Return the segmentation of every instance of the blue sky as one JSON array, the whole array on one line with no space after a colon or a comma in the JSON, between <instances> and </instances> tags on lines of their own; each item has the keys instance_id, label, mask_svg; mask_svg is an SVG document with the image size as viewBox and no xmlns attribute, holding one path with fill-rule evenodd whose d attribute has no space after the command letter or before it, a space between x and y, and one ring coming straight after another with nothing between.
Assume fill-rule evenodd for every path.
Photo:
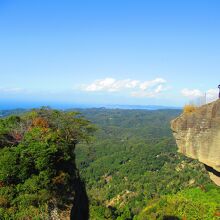
<instances>
[{"instance_id":1,"label":"blue sky","mask_svg":"<svg viewBox=\"0 0 220 220\"><path fill-rule=\"evenodd\" d=\"M210 99L216 98L218 90L216 88L220 81L220 0L214 0L158 0L152 1L140 0L32 0L0 0L0 108L6 101L17 102L30 102L43 103L60 102L64 103L113 104L165 105L180 106L195 98L202 96L205 91Z\"/></svg>"}]
</instances>

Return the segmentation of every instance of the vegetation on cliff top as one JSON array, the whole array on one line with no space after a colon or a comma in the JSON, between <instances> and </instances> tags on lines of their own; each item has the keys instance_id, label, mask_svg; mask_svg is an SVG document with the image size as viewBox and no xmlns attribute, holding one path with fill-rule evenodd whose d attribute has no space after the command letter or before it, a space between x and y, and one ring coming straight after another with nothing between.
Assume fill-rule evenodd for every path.
<instances>
[{"instance_id":1,"label":"vegetation on cliff top","mask_svg":"<svg viewBox=\"0 0 220 220\"><path fill-rule=\"evenodd\" d=\"M76 184L79 178L75 163L75 156L74 152L76 144L84 141L88 142L91 138L90 134L94 131L94 127L86 120L74 112L68 113L42 108L42 109L29 112L21 116L10 116L0 120L0 219L30 219L34 218L43 219L48 219L48 205L58 206L63 209L74 201L72 200L76 193Z\"/></svg>"}]
</instances>

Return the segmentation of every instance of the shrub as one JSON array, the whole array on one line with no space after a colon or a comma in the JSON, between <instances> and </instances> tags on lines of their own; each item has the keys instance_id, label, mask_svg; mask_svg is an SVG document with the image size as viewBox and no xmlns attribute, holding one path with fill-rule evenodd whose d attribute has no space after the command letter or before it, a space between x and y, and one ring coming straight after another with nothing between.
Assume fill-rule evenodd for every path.
<instances>
[{"instance_id":1,"label":"shrub","mask_svg":"<svg viewBox=\"0 0 220 220\"><path fill-rule=\"evenodd\" d=\"M185 105L183 111L185 113L191 113L196 111L197 107L194 105Z\"/></svg>"}]
</instances>

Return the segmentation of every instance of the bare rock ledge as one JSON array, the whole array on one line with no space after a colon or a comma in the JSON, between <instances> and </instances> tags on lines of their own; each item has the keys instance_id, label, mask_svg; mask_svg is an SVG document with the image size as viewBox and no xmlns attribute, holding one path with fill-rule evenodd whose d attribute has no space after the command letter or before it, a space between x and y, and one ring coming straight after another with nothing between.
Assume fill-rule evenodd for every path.
<instances>
[{"instance_id":1,"label":"bare rock ledge","mask_svg":"<svg viewBox=\"0 0 220 220\"><path fill-rule=\"evenodd\" d=\"M171 127L178 146L178 151L186 156L191 158L196 159L205 164L207 170L209 171L210 177L216 184L220 186L220 100L215 101L197 108L194 112L190 113L184 113L172 121L171 122Z\"/></svg>"}]
</instances>

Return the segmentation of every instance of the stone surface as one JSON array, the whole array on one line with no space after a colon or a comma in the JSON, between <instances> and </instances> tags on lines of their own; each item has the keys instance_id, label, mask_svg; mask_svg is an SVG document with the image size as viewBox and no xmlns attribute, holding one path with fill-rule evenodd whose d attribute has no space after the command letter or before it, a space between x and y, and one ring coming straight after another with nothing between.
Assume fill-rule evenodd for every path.
<instances>
[{"instance_id":1,"label":"stone surface","mask_svg":"<svg viewBox=\"0 0 220 220\"><path fill-rule=\"evenodd\" d=\"M179 152L191 158L196 159L205 164L210 174L210 178L218 185L220 185L220 100L215 101L197 108L194 112L190 113L184 113L182 114L171 122L171 127L178 146Z\"/></svg>"}]
</instances>

